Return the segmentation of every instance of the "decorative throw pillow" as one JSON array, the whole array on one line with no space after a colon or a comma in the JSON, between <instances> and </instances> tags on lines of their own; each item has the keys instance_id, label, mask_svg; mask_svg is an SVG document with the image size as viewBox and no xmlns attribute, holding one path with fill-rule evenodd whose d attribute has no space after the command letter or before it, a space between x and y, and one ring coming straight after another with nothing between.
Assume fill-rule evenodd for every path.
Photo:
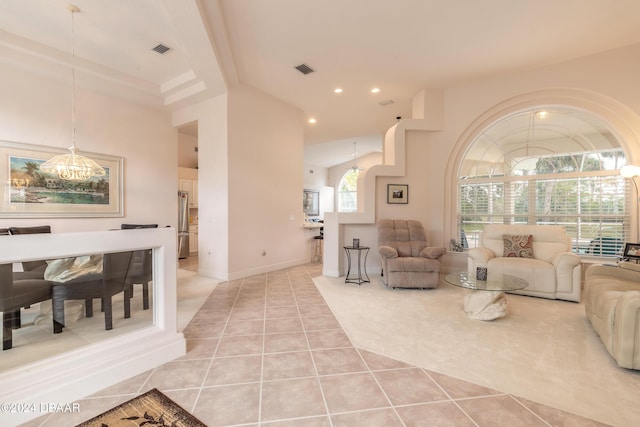
<instances>
[{"instance_id":1,"label":"decorative throw pillow","mask_svg":"<svg viewBox=\"0 0 640 427\"><path fill-rule=\"evenodd\" d=\"M532 258L534 257L532 244L533 240L533 235L503 235L504 248L503 255L505 257L517 257Z\"/></svg>"}]
</instances>

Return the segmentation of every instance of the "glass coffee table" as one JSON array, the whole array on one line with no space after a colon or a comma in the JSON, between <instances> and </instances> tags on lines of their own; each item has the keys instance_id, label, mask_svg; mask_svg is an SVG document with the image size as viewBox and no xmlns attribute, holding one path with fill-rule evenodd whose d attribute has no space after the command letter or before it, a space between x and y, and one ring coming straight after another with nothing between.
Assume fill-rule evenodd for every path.
<instances>
[{"instance_id":1,"label":"glass coffee table","mask_svg":"<svg viewBox=\"0 0 640 427\"><path fill-rule=\"evenodd\" d=\"M450 273L445 276L445 281L449 284L469 290L464 300L464 310L470 318L478 320L494 320L505 316L507 311L507 304L505 291L512 291L524 289L530 285L526 280L510 275L500 275L496 277L490 277L485 281L481 281L469 277L467 272Z\"/></svg>"}]
</instances>

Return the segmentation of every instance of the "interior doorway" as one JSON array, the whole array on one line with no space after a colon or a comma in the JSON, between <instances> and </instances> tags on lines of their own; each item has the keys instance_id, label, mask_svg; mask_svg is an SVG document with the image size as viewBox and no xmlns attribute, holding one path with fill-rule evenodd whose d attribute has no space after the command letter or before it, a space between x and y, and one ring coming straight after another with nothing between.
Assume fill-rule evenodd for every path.
<instances>
[{"instance_id":1,"label":"interior doorway","mask_svg":"<svg viewBox=\"0 0 640 427\"><path fill-rule=\"evenodd\" d=\"M184 267L197 272L198 237L198 122L194 121L178 128L178 181L179 196L178 229L180 268Z\"/></svg>"}]
</instances>

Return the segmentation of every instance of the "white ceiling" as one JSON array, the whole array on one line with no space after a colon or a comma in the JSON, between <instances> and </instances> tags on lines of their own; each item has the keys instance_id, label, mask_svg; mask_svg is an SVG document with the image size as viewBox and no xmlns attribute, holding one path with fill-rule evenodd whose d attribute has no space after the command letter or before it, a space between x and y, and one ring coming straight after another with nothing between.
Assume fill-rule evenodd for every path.
<instances>
[{"instance_id":1,"label":"white ceiling","mask_svg":"<svg viewBox=\"0 0 640 427\"><path fill-rule=\"evenodd\" d=\"M305 124L305 145L329 143L347 154L329 161L317 154L312 157L320 167L350 161L353 141L363 137L358 154L366 154L364 140L373 135L381 135L401 117L410 117L411 97L422 88L445 87L484 77L538 67L640 42L640 0L448 0L267 0L75 0L82 13L75 16L76 52L79 84L96 84L121 85L120 90L102 89L173 110L224 91L229 85L248 84L303 110L305 119L315 116L317 124ZM0 63L19 64L44 75L69 62L71 19L64 0L0 0ZM306 63L316 71L305 76L292 67ZM160 42L172 48L162 56L150 50ZM372 86L381 88L378 94L369 93ZM337 86L345 90L341 95L332 92ZM381 106L380 101L394 100L393 104Z\"/></svg>"}]
</instances>

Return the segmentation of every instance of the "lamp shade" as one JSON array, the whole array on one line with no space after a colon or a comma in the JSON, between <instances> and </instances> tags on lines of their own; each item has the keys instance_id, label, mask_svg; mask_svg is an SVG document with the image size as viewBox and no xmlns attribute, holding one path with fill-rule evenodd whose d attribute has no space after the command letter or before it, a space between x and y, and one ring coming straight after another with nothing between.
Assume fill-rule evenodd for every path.
<instances>
[{"instance_id":1,"label":"lamp shade","mask_svg":"<svg viewBox=\"0 0 640 427\"><path fill-rule=\"evenodd\" d=\"M624 165L620 170L620 175L621 175L626 178L632 178L638 176L640 176L640 166L634 165Z\"/></svg>"},{"instance_id":2,"label":"lamp shade","mask_svg":"<svg viewBox=\"0 0 640 427\"><path fill-rule=\"evenodd\" d=\"M57 174L62 180L79 181L87 180L93 177L105 176L107 171L99 165L93 160L87 157L76 154L76 146L69 147L70 153L55 156L39 166L41 171Z\"/></svg>"}]
</instances>

